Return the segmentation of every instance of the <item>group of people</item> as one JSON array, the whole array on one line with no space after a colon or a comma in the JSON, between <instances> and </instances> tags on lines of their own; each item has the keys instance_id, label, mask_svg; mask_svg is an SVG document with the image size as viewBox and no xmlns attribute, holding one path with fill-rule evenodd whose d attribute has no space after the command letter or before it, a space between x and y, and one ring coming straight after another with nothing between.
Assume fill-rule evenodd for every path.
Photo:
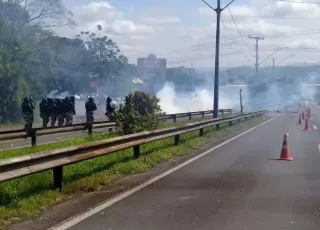
<instances>
[{"instance_id":1,"label":"group of people","mask_svg":"<svg viewBox=\"0 0 320 230\"><path fill-rule=\"evenodd\" d=\"M73 116L75 113L74 106L72 100L68 97L64 98L66 99L61 99L43 98L39 106L40 112L40 116L43 121L43 128L47 127L48 124L51 120L51 127L55 127L54 126L58 119L58 126L63 126L65 120L67 126L71 126L73 122ZM33 103L32 98L25 97L22 103L21 107L23 115L25 122L25 129L32 129L32 126L34 118L34 110L35 108ZM97 109L96 103L95 103L93 98L89 97L85 105L86 113L86 122L85 129L88 128L88 124L92 124L94 121L94 113ZM106 111L105 115L108 117L109 121L115 121L115 115L116 107L114 103L112 102L112 98L108 97L106 101Z\"/></svg>"},{"instance_id":2,"label":"group of people","mask_svg":"<svg viewBox=\"0 0 320 230\"><path fill-rule=\"evenodd\" d=\"M88 100L85 105L86 113L86 125L85 129L86 129L88 124L92 124L94 121L94 111L98 109L97 108L96 103L95 103L93 98L89 96ZM115 105L112 101L112 98L108 97L106 101L106 111L105 115L108 117L109 121L115 121L116 110L116 106Z\"/></svg>"},{"instance_id":3,"label":"group of people","mask_svg":"<svg viewBox=\"0 0 320 230\"><path fill-rule=\"evenodd\" d=\"M42 118L43 122L43 127L47 127L49 122L51 121L51 127L55 127L54 126L57 120L58 122L58 126L62 126L66 120L66 125L68 126L72 125L73 121L73 116L75 112L73 103L69 97L64 98L66 99L61 99L43 98L39 106L40 117ZM33 124L34 116L34 110L35 108L33 103L32 98L25 97L23 101L21 106L22 112L25 122L25 129L31 129Z\"/></svg>"}]
</instances>

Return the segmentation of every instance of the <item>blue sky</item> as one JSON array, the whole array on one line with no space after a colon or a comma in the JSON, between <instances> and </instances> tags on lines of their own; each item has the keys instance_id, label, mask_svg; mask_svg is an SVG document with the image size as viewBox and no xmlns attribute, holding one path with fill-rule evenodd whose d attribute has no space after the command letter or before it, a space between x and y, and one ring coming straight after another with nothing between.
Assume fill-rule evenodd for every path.
<instances>
[{"instance_id":1,"label":"blue sky","mask_svg":"<svg viewBox=\"0 0 320 230\"><path fill-rule=\"evenodd\" d=\"M77 26L72 29L62 29L58 31L59 35L71 37L83 30L95 31L97 23L102 25L104 33L115 41L131 62L135 62L136 58L152 52L159 56L167 58L172 65L199 65L208 66L213 64L215 29L215 13L211 10L200 0L109 0L105 1L95 0L62 0L73 13ZM320 5L286 3L270 0L236 0L230 7L223 12L223 20L221 26L221 66L229 66L252 65L244 56L253 61L255 53L254 41L247 36L251 34L258 34L266 37L260 44L261 58L265 57L281 47L290 47L294 49L295 57L287 59L286 63L298 63L302 61L313 62L318 61L318 53L299 49L301 48L320 47L319 25ZM274 55L279 60L292 54L293 50L282 50ZM305 31L314 29L316 33L298 34L289 34L296 31ZM302 17L298 20L290 20L282 18L281 16ZM216 0L207 0L207 2L215 7ZM309 19L305 16L318 17L318 19ZM225 0L222 0L222 5L225 6ZM234 18L232 21L231 13Z\"/></svg>"}]
</instances>

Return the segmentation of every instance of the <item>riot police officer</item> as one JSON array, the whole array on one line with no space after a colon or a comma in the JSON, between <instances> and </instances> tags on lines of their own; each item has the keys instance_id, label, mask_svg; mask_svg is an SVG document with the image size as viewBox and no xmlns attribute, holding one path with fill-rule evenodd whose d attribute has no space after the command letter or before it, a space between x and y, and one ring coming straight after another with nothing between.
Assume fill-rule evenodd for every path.
<instances>
[{"instance_id":1,"label":"riot police officer","mask_svg":"<svg viewBox=\"0 0 320 230\"><path fill-rule=\"evenodd\" d=\"M59 127L63 126L65 118L64 105L63 101L61 99L57 99L56 102L56 110L58 121L58 125Z\"/></svg>"},{"instance_id":2,"label":"riot police officer","mask_svg":"<svg viewBox=\"0 0 320 230\"><path fill-rule=\"evenodd\" d=\"M48 112L50 117L51 123L51 127L54 127L55 124L57 119L57 112L56 103L54 99L50 98L48 98Z\"/></svg>"},{"instance_id":3,"label":"riot police officer","mask_svg":"<svg viewBox=\"0 0 320 230\"><path fill-rule=\"evenodd\" d=\"M71 101L69 97L66 97L64 103L64 109L66 120L66 124L67 126L71 126L73 122L74 107L72 102Z\"/></svg>"},{"instance_id":4,"label":"riot police officer","mask_svg":"<svg viewBox=\"0 0 320 230\"><path fill-rule=\"evenodd\" d=\"M32 100L32 98L25 97L21 105L21 107L25 123L25 129L32 129L33 120L34 118L33 114L34 106Z\"/></svg>"},{"instance_id":5,"label":"riot police officer","mask_svg":"<svg viewBox=\"0 0 320 230\"><path fill-rule=\"evenodd\" d=\"M87 101L85 105L86 113L86 119L85 130L87 129L89 130L89 134L92 134L92 125L94 121L94 111L97 110L97 107L92 97L89 97L88 102Z\"/></svg>"},{"instance_id":6,"label":"riot police officer","mask_svg":"<svg viewBox=\"0 0 320 230\"><path fill-rule=\"evenodd\" d=\"M45 128L49 122L49 118L50 114L49 112L48 101L47 102L46 98L42 98L42 100L39 106L40 112L40 117L42 118L43 122L43 127Z\"/></svg>"},{"instance_id":7,"label":"riot police officer","mask_svg":"<svg viewBox=\"0 0 320 230\"><path fill-rule=\"evenodd\" d=\"M114 121L115 119L115 113L116 107L114 103L112 103L112 98L110 97L108 97L106 101L107 102L106 107L106 115L109 119L109 121Z\"/></svg>"}]
</instances>

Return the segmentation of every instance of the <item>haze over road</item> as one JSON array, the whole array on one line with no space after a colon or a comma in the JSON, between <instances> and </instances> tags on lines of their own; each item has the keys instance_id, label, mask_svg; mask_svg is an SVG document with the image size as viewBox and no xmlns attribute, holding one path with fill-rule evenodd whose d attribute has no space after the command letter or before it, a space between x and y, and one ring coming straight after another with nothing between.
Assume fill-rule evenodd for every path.
<instances>
[{"instance_id":1,"label":"haze over road","mask_svg":"<svg viewBox=\"0 0 320 230\"><path fill-rule=\"evenodd\" d=\"M129 229L143 230L158 229L174 230L181 229L190 230L199 229L210 230L214 229L221 230L318 230L320 225L320 155L319 151L320 139L319 129L320 125L320 108L311 105L313 115L312 130L308 132L303 131L304 125L297 125L298 113L285 113L266 124L228 143L180 169L107 208L71 227L72 230ZM291 162L271 160L279 157L284 133L289 133L289 146L294 160Z\"/></svg>"}]
</instances>

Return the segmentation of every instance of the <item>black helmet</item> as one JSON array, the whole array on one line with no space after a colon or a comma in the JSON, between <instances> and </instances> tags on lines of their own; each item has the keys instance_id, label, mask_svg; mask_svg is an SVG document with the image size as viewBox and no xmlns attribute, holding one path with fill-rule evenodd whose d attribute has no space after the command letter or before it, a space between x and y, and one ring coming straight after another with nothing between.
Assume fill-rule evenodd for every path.
<instances>
[{"instance_id":1,"label":"black helmet","mask_svg":"<svg viewBox=\"0 0 320 230\"><path fill-rule=\"evenodd\" d=\"M108 97L106 101L110 103L111 101L112 103L112 98L110 97Z\"/></svg>"},{"instance_id":2,"label":"black helmet","mask_svg":"<svg viewBox=\"0 0 320 230\"><path fill-rule=\"evenodd\" d=\"M88 100L89 102L93 102L94 101L92 97L89 97Z\"/></svg>"}]
</instances>

